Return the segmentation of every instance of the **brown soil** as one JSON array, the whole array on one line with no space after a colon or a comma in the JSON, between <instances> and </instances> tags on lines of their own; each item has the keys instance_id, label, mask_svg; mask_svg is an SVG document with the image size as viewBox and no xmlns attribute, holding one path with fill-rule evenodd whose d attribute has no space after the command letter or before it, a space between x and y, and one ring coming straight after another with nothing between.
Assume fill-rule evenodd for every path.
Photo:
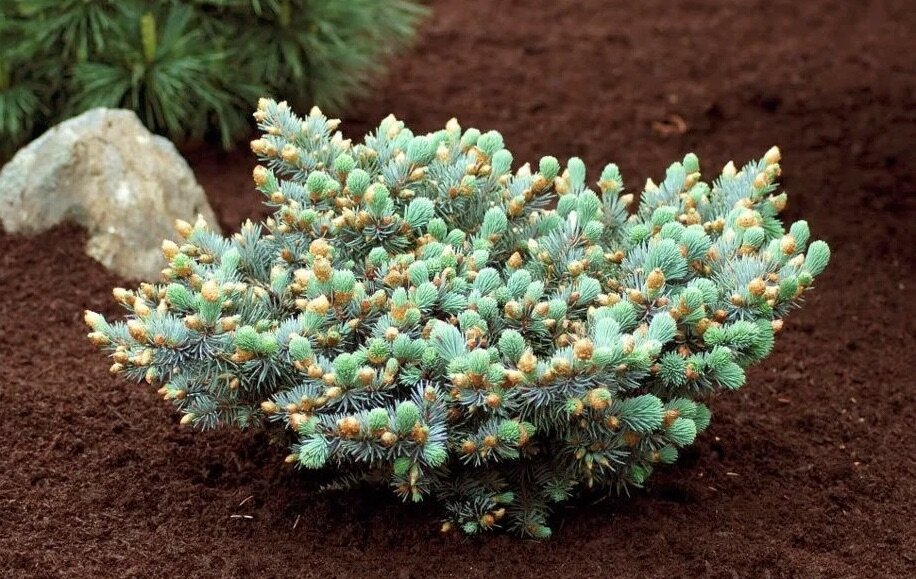
<instances>
[{"instance_id":1,"label":"brown soil","mask_svg":"<svg viewBox=\"0 0 916 579\"><path fill-rule=\"evenodd\" d=\"M86 307L116 314L109 288L126 283L80 253L85 236L73 225L30 239L0 234L0 575L7 577L439 577L912 577L916 572L916 388L914 384L914 258L916 102L912 36L916 20L910 1L700 1L676 5L666 1L493 2L439 2L421 42L346 120L345 127L355 138L390 111L418 130L432 130L456 114L465 125L500 129L518 160L581 155L596 172L609 159L620 165L632 190L692 149L705 161L706 172L760 155L773 143L782 146L790 219L807 218L815 235L829 241L836 257L804 309L790 319L772 357L749 372L748 387L716 401L713 425L677 465L660 472L632 499L576 504L557 515L563 520L551 542L537 543L499 535L475 540L441 536L431 507L402 506L385 491L318 496L313 481L282 465L283 449L270 447L258 432L188 432L149 387L131 386L108 375L106 361L85 341L80 312ZM263 214L249 184L251 154L197 151L188 154L225 228Z\"/></svg>"}]
</instances>

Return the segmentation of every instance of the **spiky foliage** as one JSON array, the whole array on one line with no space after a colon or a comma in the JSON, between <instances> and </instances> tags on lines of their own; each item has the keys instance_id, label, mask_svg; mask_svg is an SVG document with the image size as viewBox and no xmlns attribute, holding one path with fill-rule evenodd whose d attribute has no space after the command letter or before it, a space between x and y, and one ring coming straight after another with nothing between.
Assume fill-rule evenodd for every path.
<instances>
[{"instance_id":1,"label":"spiky foliage","mask_svg":"<svg viewBox=\"0 0 916 579\"><path fill-rule=\"evenodd\" d=\"M359 480L385 481L398 495L417 502L430 495L444 506L446 526L472 533L503 527L526 536L547 537L550 506L585 488L604 494L640 485L659 463L670 463L710 422L709 395L743 386L746 366L767 356L783 320L829 261L827 244L810 240L806 222L795 222L787 233L777 216L787 201L774 182L780 171L778 149L738 170L730 163L711 185L702 181L694 154L670 166L660 186L649 182L634 213L616 165L607 165L592 190L582 160L570 158L564 171L552 156L512 171L513 158L496 131L463 130L454 119L438 132L419 137L390 116L362 144L351 145L317 109L300 119L283 103L263 100L255 114L265 135L251 144L263 163L254 169L254 181L276 213L260 226L249 222L229 240L212 233L203 222L178 224L182 242L165 242L164 282L114 294L130 312L125 323L87 312L91 339L114 357L113 373L162 385L159 392L182 412L182 422L199 427L268 425L291 440L289 461L309 469L328 468L342 474L340 486Z\"/></svg>"},{"instance_id":2,"label":"spiky foliage","mask_svg":"<svg viewBox=\"0 0 916 579\"><path fill-rule=\"evenodd\" d=\"M410 38L423 11L417 0L155 0L6 0L0 4L0 139L7 153L33 134L33 130L96 106L133 108L148 127L178 140L216 132L227 145L250 130L246 120L249 103L262 94L299 94L298 103L337 106L364 87L368 76L379 68L379 61Z\"/></svg>"}]
</instances>

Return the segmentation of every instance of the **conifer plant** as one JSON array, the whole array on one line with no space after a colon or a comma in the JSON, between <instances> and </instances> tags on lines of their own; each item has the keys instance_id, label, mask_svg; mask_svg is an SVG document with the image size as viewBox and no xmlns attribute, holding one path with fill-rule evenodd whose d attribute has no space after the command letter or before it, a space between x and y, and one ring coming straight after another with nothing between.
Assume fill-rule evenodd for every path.
<instances>
[{"instance_id":1,"label":"conifer plant","mask_svg":"<svg viewBox=\"0 0 916 579\"><path fill-rule=\"evenodd\" d=\"M177 141L215 134L227 145L250 133L248 104L262 94L297 94L298 102L337 107L363 88L385 57L408 41L425 10L417 0L3 0L0 4L0 152L8 152L43 127L96 106L132 108L149 128Z\"/></svg>"},{"instance_id":2,"label":"conifer plant","mask_svg":"<svg viewBox=\"0 0 916 579\"><path fill-rule=\"evenodd\" d=\"M787 195L777 191L780 154L776 147L739 169L730 162L712 183L702 181L696 155L671 165L662 184L648 183L637 204L611 163L590 188L583 161L572 157L564 169L553 156L516 168L499 132L464 129L454 120L433 134L416 135L391 116L356 146L337 132L338 122L315 109L301 119L285 103L262 99L255 116L264 135L250 144L262 163L254 168L254 181L275 213L262 224L247 223L230 239L212 232L203 221L176 224L181 240L162 244L167 263L162 282L113 292L128 311L126 319L112 322L88 311L89 338L113 357L111 372L160 386L159 393L182 412L181 423L200 428L267 426L290 443L289 462L306 469L327 469L340 475L335 487L366 481L385 484L406 501L436 500L443 508L444 527L472 534L499 528L538 539L548 537L550 508L579 492L614 493L642 484L658 465L670 463L710 423L709 397L744 385L746 367L768 355L786 317L826 266L831 252L823 241L812 241L804 220L785 228L778 217Z\"/></svg>"}]
</instances>

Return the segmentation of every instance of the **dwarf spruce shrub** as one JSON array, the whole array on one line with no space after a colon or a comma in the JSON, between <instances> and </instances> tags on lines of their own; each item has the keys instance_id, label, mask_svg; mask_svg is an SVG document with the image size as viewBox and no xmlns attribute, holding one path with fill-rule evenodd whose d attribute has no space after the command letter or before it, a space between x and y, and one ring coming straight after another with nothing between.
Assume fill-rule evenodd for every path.
<instances>
[{"instance_id":1,"label":"dwarf spruce shrub","mask_svg":"<svg viewBox=\"0 0 916 579\"><path fill-rule=\"evenodd\" d=\"M436 499L444 507L444 527L474 533L499 528L540 539L550 535L547 519L552 506L583 490L606 494L641 485L659 464L671 463L710 423L709 396L743 386L746 367L768 355L783 321L827 264L830 253L824 241L811 241L807 223L799 220L786 231L778 216L787 201L775 182L780 172L778 148L738 170L731 162L713 183L702 182L696 155L671 165L662 184L648 183L638 202L625 192L617 166L608 164L590 188L583 161L572 157L563 168L553 156L513 169L514 160L498 132L461 128L455 119L434 134L416 135L391 116L356 146L336 132L338 122L315 110L300 119L284 103L262 100L255 116L264 135L251 144L263 164L254 169L254 181L275 213L261 225L248 222L230 239L213 233L202 220L176 225L182 240L162 244L168 263L161 283L113 291L129 312L126 321L107 322L100 314L86 312L90 339L112 355L114 373L162 386L158 391L184 414L181 422L201 428L267 426L289 438L290 462L307 469L327 469L341 475L335 487L368 480L385 484L406 500Z\"/></svg>"}]
</instances>

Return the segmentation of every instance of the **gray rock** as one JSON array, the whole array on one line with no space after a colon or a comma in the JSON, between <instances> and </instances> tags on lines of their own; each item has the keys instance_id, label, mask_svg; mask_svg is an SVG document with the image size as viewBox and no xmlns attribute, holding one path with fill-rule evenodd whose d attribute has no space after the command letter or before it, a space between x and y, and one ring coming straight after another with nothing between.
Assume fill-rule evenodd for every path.
<instances>
[{"instance_id":1,"label":"gray rock","mask_svg":"<svg viewBox=\"0 0 916 579\"><path fill-rule=\"evenodd\" d=\"M86 252L108 268L126 277L157 280L165 262L160 249L163 238L175 238L173 223L178 218L193 222L199 213L214 231L218 230L215 217L190 168L171 142L148 131L132 111L97 108L55 126L17 153L0 172L0 220L8 233L36 234L64 220L74 220L86 228L89 235Z\"/></svg>"}]
</instances>

